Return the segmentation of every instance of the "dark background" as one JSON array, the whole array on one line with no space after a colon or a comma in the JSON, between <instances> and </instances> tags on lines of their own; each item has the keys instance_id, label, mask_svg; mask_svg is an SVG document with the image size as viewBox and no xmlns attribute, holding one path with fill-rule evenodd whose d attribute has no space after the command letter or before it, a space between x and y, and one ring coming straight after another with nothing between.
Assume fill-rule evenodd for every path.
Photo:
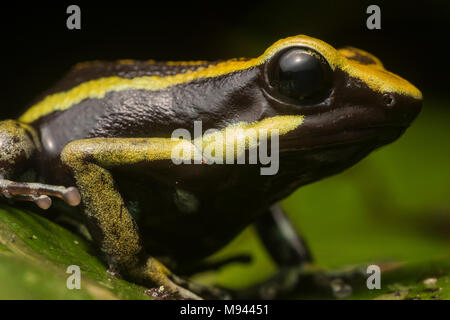
<instances>
[{"instance_id":1,"label":"dark background","mask_svg":"<svg viewBox=\"0 0 450 320\"><path fill-rule=\"evenodd\" d=\"M76 62L97 59L124 59L192 60L203 59L210 60L245 56L250 57L257 56L278 39L298 34L305 34L319 38L336 47L350 45L364 49L378 56L388 69L404 77L420 88L426 94L429 89L437 93L448 91L449 53L446 49L450 27L450 6L447 1L387 2L347 1L269 1L247 2L212 1L208 3L190 2L185 4L159 1L105 3L99 2L61 2L50 5L41 2L13 4L2 9L1 27L2 33L1 63L2 74L0 115L4 118L18 115L38 95L56 81ZM377 4L381 7L382 29L371 31L366 28L366 9L369 4ZM71 4L78 4L81 9L82 30L67 30L66 25L66 7Z\"/></svg>"}]
</instances>

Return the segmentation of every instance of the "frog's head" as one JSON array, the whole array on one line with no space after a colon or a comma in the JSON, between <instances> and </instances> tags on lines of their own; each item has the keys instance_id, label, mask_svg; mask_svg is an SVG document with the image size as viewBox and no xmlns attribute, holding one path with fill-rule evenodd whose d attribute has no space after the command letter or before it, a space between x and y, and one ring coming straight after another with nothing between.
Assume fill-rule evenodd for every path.
<instances>
[{"instance_id":1,"label":"frog's head","mask_svg":"<svg viewBox=\"0 0 450 320\"><path fill-rule=\"evenodd\" d=\"M406 80L386 70L380 60L365 51L353 48L335 49L322 41L305 36L297 36L278 41L273 45L259 58L262 62L259 66L265 102L265 116L284 114L304 116L303 123L288 133L280 136L280 166L283 166L282 159L292 159L292 170L299 166L305 166L310 181L339 171L355 163L379 146L392 142L401 135L419 113L422 103L422 93Z\"/></svg>"}]
</instances>

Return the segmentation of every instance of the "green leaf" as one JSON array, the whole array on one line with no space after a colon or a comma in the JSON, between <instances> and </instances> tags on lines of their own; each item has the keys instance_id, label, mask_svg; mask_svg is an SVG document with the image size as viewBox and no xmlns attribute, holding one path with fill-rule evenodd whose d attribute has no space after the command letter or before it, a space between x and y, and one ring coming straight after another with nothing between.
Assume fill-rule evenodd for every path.
<instances>
[{"instance_id":1,"label":"green leaf","mask_svg":"<svg viewBox=\"0 0 450 320\"><path fill-rule=\"evenodd\" d=\"M450 300L450 257L446 257L426 262L406 264L399 264L387 268L389 269L382 273L382 288L379 290L374 289L370 290L362 286L356 290L352 298L365 299L373 298L374 299L386 299L393 300L404 299L427 300Z\"/></svg>"},{"instance_id":2,"label":"green leaf","mask_svg":"<svg viewBox=\"0 0 450 320\"><path fill-rule=\"evenodd\" d=\"M144 292L145 288L117 278L107 273L105 265L101 262L95 249L89 242L45 218L35 213L24 211L6 206L0 206L0 284L0 299L150 299ZM81 268L81 289L69 290L66 285L67 278L71 275L66 273L67 267L74 264Z\"/></svg>"}]
</instances>

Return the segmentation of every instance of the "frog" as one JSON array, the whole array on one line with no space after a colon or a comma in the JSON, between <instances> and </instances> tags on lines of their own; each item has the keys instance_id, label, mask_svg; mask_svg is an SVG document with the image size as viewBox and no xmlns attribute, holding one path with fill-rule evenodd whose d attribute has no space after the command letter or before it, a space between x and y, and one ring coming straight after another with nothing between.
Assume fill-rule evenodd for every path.
<instances>
[{"instance_id":1,"label":"frog","mask_svg":"<svg viewBox=\"0 0 450 320\"><path fill-rule=\"evenodd\" d=\"M300 187L339 173L353 166L373 151L398 139L418 115L422 106L422 93L411 83L386 69L377 57L363 50L352 47L336 49L323 41L303 34L276 41L258 57L211 61L101 60L76 64L60 81L39 97L17 119L0 121L0 191L4 199L16 203L33 202L42 210L54 208L85 226L100 255L111 273L174 298L197 299L208 297L234 297L223 288L202 285L189 279L188 275L208 266L206 259L225 246L246 228L252 225L279 270L274 277L246 291L256 294L270 282L281 292L290 292L305 267L313 263L313 257L304 238L279 203ZM209 143L194 144L193 140L173 137L173 131L182 128L192 133L196 122L201 122L203 131L227 132L244 144L244 153L258 147L255 137L246 132L264 131L277 134L278 170L275 174L261 174L262 163L210 163L201 152ZM174 161L174 149L181 144L188 149L177 159L188 160L200 153L201 162Z\"/></svg>"}]
</instances>

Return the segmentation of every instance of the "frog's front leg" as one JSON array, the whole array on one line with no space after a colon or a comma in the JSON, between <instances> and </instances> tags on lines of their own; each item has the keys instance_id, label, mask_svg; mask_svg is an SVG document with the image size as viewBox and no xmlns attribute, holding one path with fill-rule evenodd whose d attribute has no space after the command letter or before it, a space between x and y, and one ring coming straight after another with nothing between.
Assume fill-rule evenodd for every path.
<instances>
[{"instance_id":1,"label":"frog's front leg","mask_svg":"<svg viewBox=\"0 0 450 320\"><path fill-rule=\"evenodd\" d=\"M80 140L69 143L63 150L61 154L61 160L71 171L82 197L82 206L88 221L88 226L94 239L105 256L111 268L116 270L129 279L150 287L164 287L165 291L170 293L176 297L191 299L200 299L198 295L185 288L189 286L187 282L174 275L163 265L144 251L137 225L127 208L122 197L116 187L110 170L117 166L132 165L137 163L144 165L159 159L170 159L172 148L180 142L168 139L152 138L91 138L93 139Z\"/></svg>"},{"instance_id":2,"label":"frog's front leg","mask_svg":"<svg viewBox=\"0 0 450 320\"><path fill-rule=\"evenodd\" d=\"M18 182L12 181L5 179L0 179L0 192L7 198L16 200L31 201L33 202L42 209L48 209L52 203L50 196L57 197L64 200L68 204L72 206L76 206L80 203L81 197L76 187L68 187L44 184L40 183Z\"/></svg>"}]
</instances>

